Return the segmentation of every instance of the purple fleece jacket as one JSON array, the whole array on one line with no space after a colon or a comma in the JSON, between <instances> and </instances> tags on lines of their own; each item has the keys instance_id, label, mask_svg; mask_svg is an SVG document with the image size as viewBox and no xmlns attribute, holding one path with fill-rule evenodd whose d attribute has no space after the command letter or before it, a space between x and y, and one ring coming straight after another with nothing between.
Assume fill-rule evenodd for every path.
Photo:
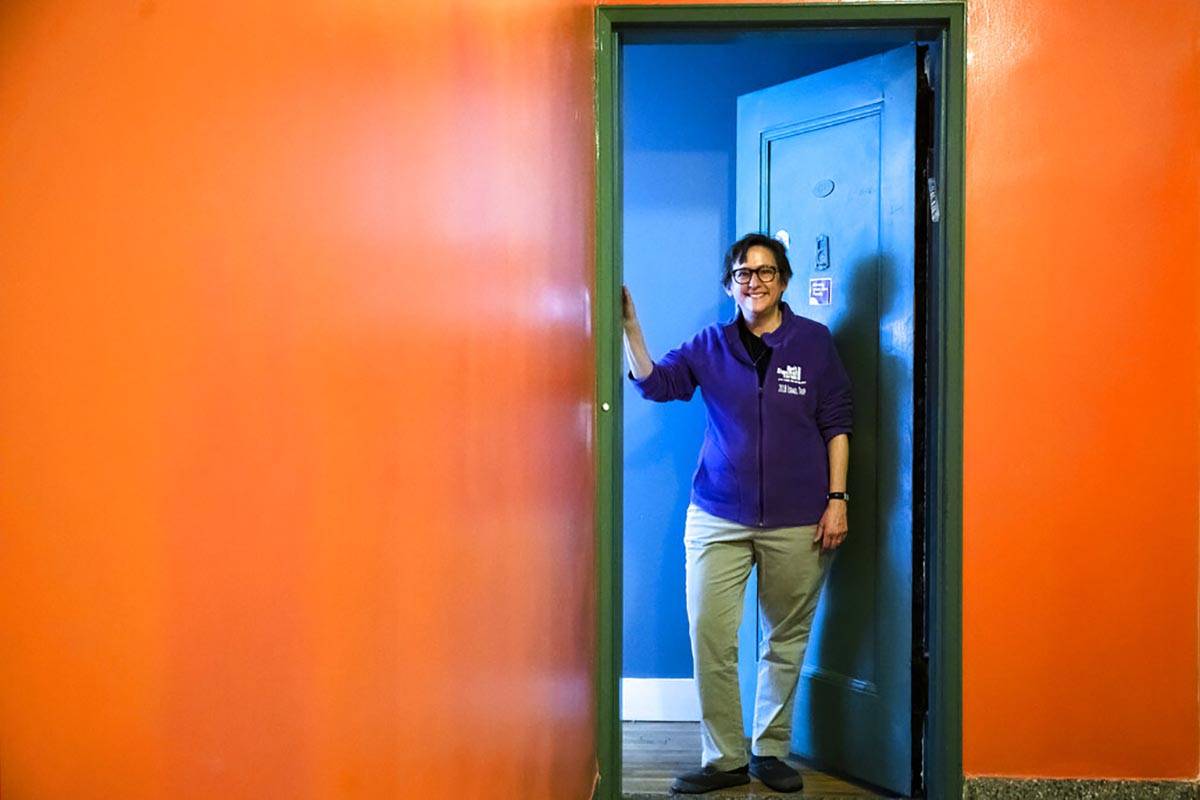
<instances>
[{"instance_id":1,"label":"purple fleece jacket","mask_svg":"<svg viewBox=\"0 0 1200 800\"><path fill-rule=\"evenodd\" d=\"M852 410L850 381L837 353L828 327L795 314L782 302L783 321L779 328L763 336L764 343L771 348L766 378L760 390L755 368L739 336L736 321L711 325L657 361L647 378L632 381L643 397L654 401L689 400L699 386L707 411L707 425L692 486L691 501L710 514L750 526L769 527L817 524L826 506L828 486L827 442L835 435L851 432Z\"/></svg>"}]
</instances>

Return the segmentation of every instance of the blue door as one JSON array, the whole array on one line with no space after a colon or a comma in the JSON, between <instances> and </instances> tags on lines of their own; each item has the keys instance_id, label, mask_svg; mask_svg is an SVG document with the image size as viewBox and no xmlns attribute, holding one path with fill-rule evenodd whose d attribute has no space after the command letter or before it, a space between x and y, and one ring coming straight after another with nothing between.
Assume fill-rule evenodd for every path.
<instances>
[{"instance_id":1,"label":"blue door","mask_svg":"<svg viewBox=\"0 0 1200 800\"><path fill-rule=\"evenodd\" d=\"M912 791L913 509L912 492L916 47L905 47L741 96L738 103L737 228L739 235L748 231L786 232L794 275L784 297L796 312L829 326L853 383L855 414L849 474L849 535L836 556L817 613L797 691L791 750L816 766L847 774L907 796Z\"/></svg>"}]
</instances>

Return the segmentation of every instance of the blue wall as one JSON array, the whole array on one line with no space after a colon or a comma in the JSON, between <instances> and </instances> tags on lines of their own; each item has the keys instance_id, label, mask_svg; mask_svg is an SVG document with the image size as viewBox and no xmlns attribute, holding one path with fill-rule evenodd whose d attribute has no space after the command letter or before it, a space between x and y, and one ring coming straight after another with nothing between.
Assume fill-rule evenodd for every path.
<instances>
[{"instance_id":1,"label":"blue wall","mask_svg":"<svg viewBox=\"0 0 1200 800\"><path fill-rule=\"evenodd\" d=\"M742 232L734 231L736 96L879 52L914 39L913 31L833 32L765 32L749 34L630 34L622 50L623 261L625 281L632 291L652 355L657 358L710 323L731 318L734 309L719 283L722 253ZM624 444L624 590L623 673L625 677L683 678L692 676L684 592L683 523L704 426L704 408L699 394L689 403L654 404L641 399L627 381L625 391Z\"/></svg>"}]
</instances>

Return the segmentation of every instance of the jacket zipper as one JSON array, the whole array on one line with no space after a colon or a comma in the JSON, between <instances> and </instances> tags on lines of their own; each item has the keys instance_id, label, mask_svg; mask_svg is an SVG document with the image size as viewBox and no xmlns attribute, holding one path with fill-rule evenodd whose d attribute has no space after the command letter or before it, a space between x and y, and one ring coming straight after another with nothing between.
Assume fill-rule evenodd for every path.
<instances>
[{"instance_id":1,"label":"jacket zipper","mask_svg":"<svg viewBox=\"0 0 1200 800\"><path fill-rule=\"evenodd\" d=\"M764 387L760 384L758 388L758 438L759 496L758 523L759 527L764 527L764 466L763 443L763 397Z\"/></svg>"}]
</instances>

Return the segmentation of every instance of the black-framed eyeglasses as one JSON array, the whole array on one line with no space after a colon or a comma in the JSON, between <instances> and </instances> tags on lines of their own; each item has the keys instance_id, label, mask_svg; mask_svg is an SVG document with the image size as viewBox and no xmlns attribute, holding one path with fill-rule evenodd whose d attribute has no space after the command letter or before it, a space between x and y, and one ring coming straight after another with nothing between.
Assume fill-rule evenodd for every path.
<instances>
[{"instance_id":1,"label":"black-framed eyeglasses","mask_svg":"<svg viewBox=\"0 0 1200 800\"><path fill-rule=\"evenodd\" d=\"M778 269L774 266L764 266L757 268L739 268L732 270L731 274L734 281L742 286L750 283L752 275L757 274L761 283L770 283L774 281L778 274Z\"/></svg>"}]
</instances>

